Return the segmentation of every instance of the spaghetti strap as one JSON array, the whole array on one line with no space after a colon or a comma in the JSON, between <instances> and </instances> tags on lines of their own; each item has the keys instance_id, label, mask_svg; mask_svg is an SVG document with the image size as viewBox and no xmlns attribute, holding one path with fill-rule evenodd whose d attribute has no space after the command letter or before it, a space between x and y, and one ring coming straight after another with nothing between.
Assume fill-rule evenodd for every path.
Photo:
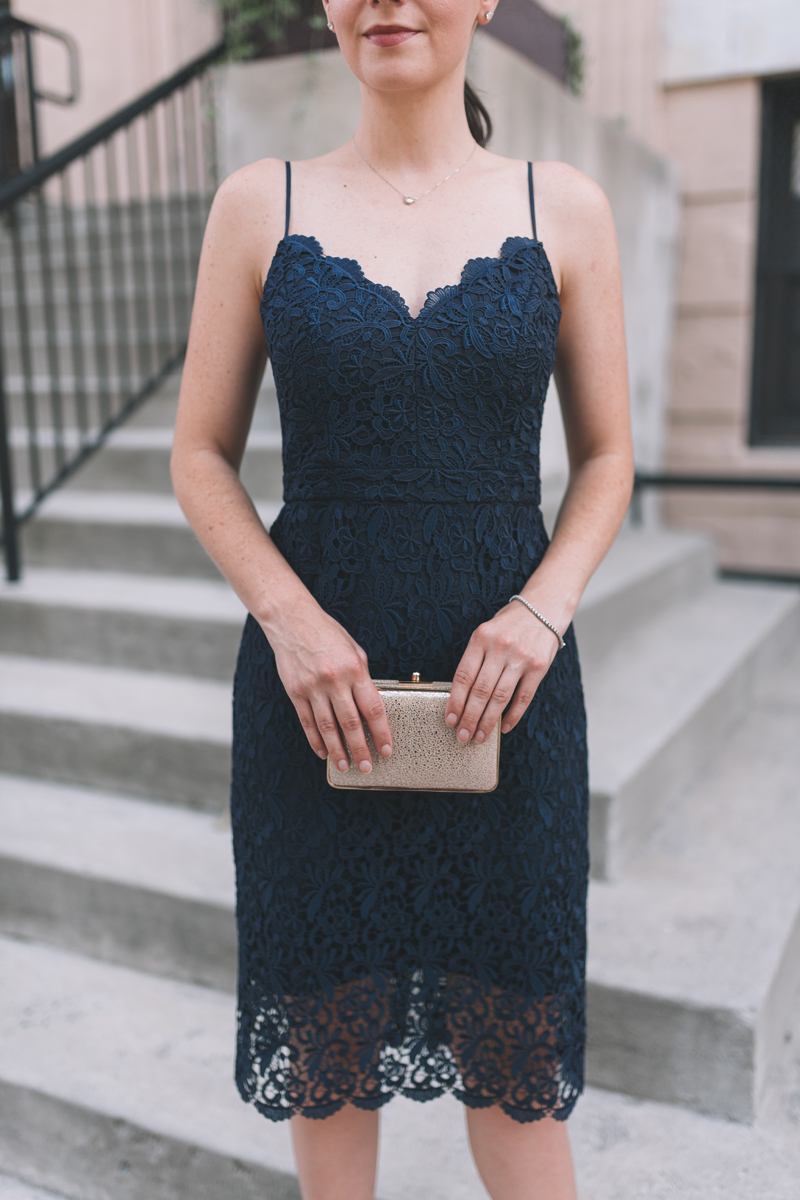
<instances>
[{"instance_id":1,"label":"spaghetti strap","mask_svg":"<svg viewBox=\"0 0 800 1200\"><path fill-rule=\"evenodd\" d=\"M288 237L289 231L291 204L291 164L288 160L285 162L286 174L286 191L285 214L285 227L284 238Z\"/></svg>"},{"instance_id":2,"label":"spaghetti strap","mask_svg":"<svg viewBox=\"0 0 800 1200\"><path fill-rule=\"evenodd\" d=\"M534 240L538 240L536 226L534 195L533 172L533 167L532 162L528 161L528 183L531 217Z\"/></svg>"}]
</instances>

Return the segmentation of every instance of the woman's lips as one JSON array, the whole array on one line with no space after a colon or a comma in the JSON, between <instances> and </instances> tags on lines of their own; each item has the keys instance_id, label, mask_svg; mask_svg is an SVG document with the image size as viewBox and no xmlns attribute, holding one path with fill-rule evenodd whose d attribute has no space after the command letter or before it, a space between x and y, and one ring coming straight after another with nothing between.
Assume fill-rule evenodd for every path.
<instances>
[{"instance_id":1,"label":"woman's lips","mask_svg":"<svg viewBox=\"0 0 800 1200\"><path fill-rule=\"evenodd\" d=\"M399 45L409 40L415 36L417 31L399 27L385 27L371 29L364 35L370 43L377 46L388 47Z\"/></svg>"}]
</instances>

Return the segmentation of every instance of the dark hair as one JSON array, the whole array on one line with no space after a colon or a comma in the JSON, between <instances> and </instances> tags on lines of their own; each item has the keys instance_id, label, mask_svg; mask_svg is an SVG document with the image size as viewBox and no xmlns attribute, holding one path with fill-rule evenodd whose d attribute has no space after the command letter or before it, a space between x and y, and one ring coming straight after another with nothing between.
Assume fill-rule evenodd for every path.
<instances>
[{"instance_id":1,"label":"dark hair","mask_svg":"<svg viewBox=\"0 0 800 1200\"><path fill-rule=\"evenodd\" d=\"M476 92L469 82L465 81L464 90L464 100L466 115L470 132L477 143L482 147L486 146L492 135L493 129L492 121L488 111Z\"/></svg>"}]
</instances>

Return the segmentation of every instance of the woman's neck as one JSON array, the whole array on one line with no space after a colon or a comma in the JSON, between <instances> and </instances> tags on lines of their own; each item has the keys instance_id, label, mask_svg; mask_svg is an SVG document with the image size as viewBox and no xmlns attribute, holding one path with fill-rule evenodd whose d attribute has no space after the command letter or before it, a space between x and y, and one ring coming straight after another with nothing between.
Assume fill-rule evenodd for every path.
<instances>
[{"instance_id":1,"label":"woman's neck","mask_svg":"<svg viewBox=\"0 0 800 1200\"><path fill-rule=\"evenodd\" d=\"M468 156L475 145L466 118L463 94L463 79L454 77L425 92L377 92L362 85L361 117L355 136L356 145L373 165L389 171L403 171L408 174L424 176L456 166Z\"/></svg>"}]
</instances>

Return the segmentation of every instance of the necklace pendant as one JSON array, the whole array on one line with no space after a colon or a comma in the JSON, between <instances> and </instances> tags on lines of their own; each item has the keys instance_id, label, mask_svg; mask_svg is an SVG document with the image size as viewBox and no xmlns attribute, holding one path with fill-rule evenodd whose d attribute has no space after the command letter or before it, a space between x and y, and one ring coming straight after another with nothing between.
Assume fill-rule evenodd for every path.
<instances>
[{"instance_id":1,"label":"necklace pendant","mask_svg":"<svg viewBox=\"0 0 800 1200\"><path fill-rule=\"evenodd\" d=\"M404 196L404 201L406 205L410 205L414 203L415 202L415 198L408 196Z\"/></svg>"}]
</instances>

